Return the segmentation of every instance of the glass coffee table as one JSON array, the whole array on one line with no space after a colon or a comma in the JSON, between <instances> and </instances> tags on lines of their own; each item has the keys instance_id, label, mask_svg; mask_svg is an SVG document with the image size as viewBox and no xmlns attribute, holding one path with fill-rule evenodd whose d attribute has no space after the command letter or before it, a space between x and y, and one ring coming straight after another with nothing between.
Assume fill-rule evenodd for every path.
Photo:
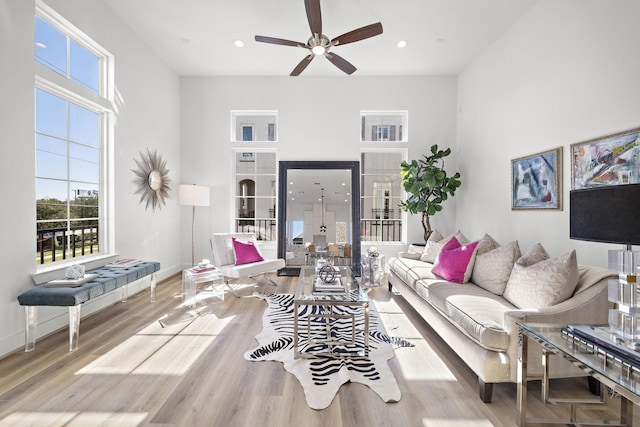
<instances>
[{"instance_id":1,"label":"glass coffee table","mask_svg":"<svg viewBox=\"0 0 640 427\"><path fill-rule=\"evenodd\" d=\"M314 291L314 281L318 281L316 267L306 266L301 268L294 296L294 358L331 357L354 357L368 355L369 345L369 299L349 267L334 267L344 291Z\"/></svg>"}]
</instances>

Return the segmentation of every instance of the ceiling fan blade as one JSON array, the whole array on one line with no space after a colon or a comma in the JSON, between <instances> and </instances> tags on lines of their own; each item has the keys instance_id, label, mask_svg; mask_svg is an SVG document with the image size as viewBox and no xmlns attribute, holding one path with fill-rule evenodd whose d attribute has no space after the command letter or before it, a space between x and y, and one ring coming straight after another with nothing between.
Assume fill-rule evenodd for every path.
<instances>
[{"instance_id":1,"label":"ceiling fan blade","mask_svg":"<svg viewBox=\"0 0 640 427\"><path fill-rule=\"evenodd\" d=\"M351 31L332 39L332 43L336 45L343 45L379 35L383 32L382 24L380 22L372 24Z\"/></svg>"},{"instance_id":2,"label":"ceiling fan blade","mask_svg":"<svg viewBox=\"0 0 640 427\"><path fill-rule=\"evenodd\" d=\"M291 72L290 76L296 76L300 75L302 71L307 68L307 67L315 55L311 54L307 56L294 68L295 69Z\"/></svg>"},{"instance_id":3,"label":"ceiling fan blade","mask_svg":"<svg viewBox=\"0 0 640 427\"><path fill-rule=\"evenodd\" d=\"M270 37L255 35L255 41L260 42L281 45L299 47L305 47L305 43L298 42L284 39Z\"/></svg>"},{"instance_id":4,"label":"ceiling fan blade","mask_svg":"<svg viewBox=\"0 0 640 427\"><path fill-rule=\"evenodd\" d=\"M335 65L338 68L347 74L350 75L358 69L345 59L334 53L326 53L325 55L329 61Z\"/></svg>"},{"instance_id":5,"label":"ceiling fan blade","mask_svg":"<svg viewBox=\"0 0 640 427\"><path fill-rule=\"evenodd\" d=\"M308 20L312 35L318 34L319 36L322 35L322 20L321 15L320 0L305 0L305 8Z\"/></svg>"}]
</instances>

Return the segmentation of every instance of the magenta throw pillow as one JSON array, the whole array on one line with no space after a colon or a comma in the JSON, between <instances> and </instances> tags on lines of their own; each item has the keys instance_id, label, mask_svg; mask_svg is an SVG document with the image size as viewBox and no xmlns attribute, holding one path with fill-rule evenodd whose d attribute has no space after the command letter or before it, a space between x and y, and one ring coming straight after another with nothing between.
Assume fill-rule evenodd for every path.
<instances>
[{"instance_id":1,"label":"magenta throw pillow","mask_svg":"<svg viewBox=\"0 0 640 427\"><path fill-rule=\"evenodd\" d=\"M256 245L254 241L243 242L236 239L237 238L232 238L232 241L236 260L235 265L239 265L251 263L261 261L264 259L260 254Z\"/></svg>"},{"instance_id":2,"label":"magenta throw pillow","mask_svg":"<svg viewBox=\"0 0 640 427\"><path fill-rule=\"evenodd\" d=\"M465 283L469 281L474 265L478 242L474 242L463 245L461 245L457 239L454 237L446 243L439 254L432 269L432 273L447 280L458 283Z\"/></svg>"}]
</instances>

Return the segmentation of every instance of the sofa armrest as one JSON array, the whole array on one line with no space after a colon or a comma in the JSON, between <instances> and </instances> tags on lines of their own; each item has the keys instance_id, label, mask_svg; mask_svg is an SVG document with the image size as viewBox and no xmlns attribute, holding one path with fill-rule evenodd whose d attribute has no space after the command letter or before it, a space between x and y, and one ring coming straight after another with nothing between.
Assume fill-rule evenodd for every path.
<instances>
[{"instance_id":1,"label":"sofa armrest","mask_svg":"<svg viewBox=\"0 0 640 427\"><path fill-rule=\"evenodd\" d=\"M608 279L604 278L594 285L563 302L553 306L536 309L515 309L504 312L503 326L510 336L509 347L507 351L511 360L517 360L518 344L518 323L542 323L566 325L571 324L602 324L608 322L608 311L614 304L608 301ZM512 367L512 378L516 378L515 363ZM534 361L538 358L529 358ZM530 347L530 357L532 349ZM534 351L539 352L539 348Z\"/></svg>"},{"instance_id":2,"label":"sofa armrest","mask_svg":"<svg viewBox=\"0 0 640 427\"><path fill-rule=\"evenodd\" d=\"M504 319L505 326L518 323L607 323L608 309L613 307L613 303L608 302L607 281L608 280L604 279L595 285L573 296L567 300L554 306L535 309L516 309L505 312Z\"/></svg>"},{"instance_id":3,"label":"sofa armrest","mask_svg":"<svg viewBox=\"0 0 640 427\"><path fill-rule=\"evenodd\" d=\"M398 257L399 258L403 258L410 259L419 260L421 256L421 253L404 251L403 252L399 252Z\"/></svg>"}]
</instances>

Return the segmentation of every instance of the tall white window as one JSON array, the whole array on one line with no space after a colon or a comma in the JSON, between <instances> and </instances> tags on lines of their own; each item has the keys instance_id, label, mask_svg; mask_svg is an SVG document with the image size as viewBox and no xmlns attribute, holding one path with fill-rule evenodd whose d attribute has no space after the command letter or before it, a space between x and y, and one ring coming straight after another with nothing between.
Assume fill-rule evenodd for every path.
<instances>
[{"instance_id":1,"label":"tall white window","mask_svg":"<svg viewBox=\"0 0 640 427\"><path fill-rule=\"evenodd\" d=\"M245 150L233 152L235 175L235 189L234 228L236 232L253 232L259 240L273 241L277 240L276 217L277 160L275 151L271 150L265 151Z\"/></svg>"},{"instance_id":2,"label":"tall white window","mask_svg":"<svg viewBox=\"0 0 640 427\"><path fill-rule=\"evenodd\" d=\"M397 205L401 200L402 188L399 174L401 162L407 158L406 149L379 149L377 150L362 150L361 158L361 240L365 242L402 242L405 234L403 218L407 216L399 210Z\"/></svg>"},{"instance_id":3,"label":"tall white window","mask_svg":"<svg viewBox=\"0 0 640 427\"><path fill-rule=\"evenodd\" d=\"M105 238L107 221L105 189L106 185L105 148L110 136L108 86L106 82L114 77L107 74L109 62L114 59L104 50L47 6L39 2L35 19L35 61L40 65L36 67L35 102L36 214L36 264L42 265L105 252L108 245ZM64 78L56 78L46 70L51 70ZM87 97L87 88L93 95Z\"/></svg>"}]
</instances>

